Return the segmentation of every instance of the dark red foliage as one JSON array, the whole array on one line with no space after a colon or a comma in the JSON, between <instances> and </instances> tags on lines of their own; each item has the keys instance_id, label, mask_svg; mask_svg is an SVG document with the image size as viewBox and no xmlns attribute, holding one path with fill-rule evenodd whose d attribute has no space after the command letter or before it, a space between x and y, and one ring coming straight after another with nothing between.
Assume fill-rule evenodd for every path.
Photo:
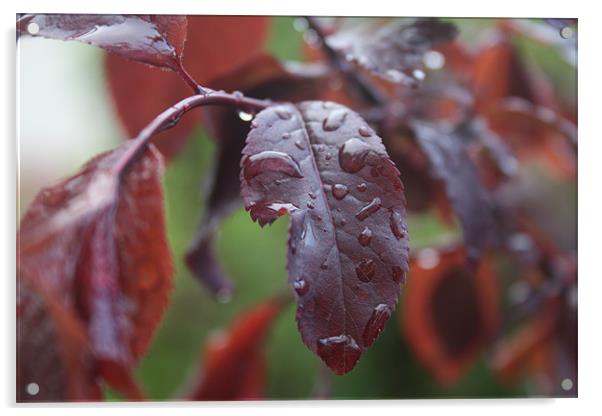
<instances>
[{"instance_id":1,"label":"dark red foliage","mask_svg":"<svg viewBox=\"0 0 602 416\"><path fill-rule=\"evenodd\" d=\"M449 131L442 125L415 120L411 124L417 142L429 160L435 177L444 183L447 195L457 215L463 230L465 242L467 246L469 259L473 261L479 257L481 253L494 243L496 235L496 224L494 214L494 205L490 195L482 185L477 170L468 155L463 137L462 127L454 131Z\"/></svg>"},{"instance_id":2,"label":"dark red foliage","mask_svg":"<svg viewBox=\"0 0 602 416\"><path fill-rule=\"evenodd\" d=\"M265 379L266 375L265 356L263 348L267 334L283 306L282 301L277 299L270 299L244 312L236 318L229 328L212 334L205 345L202 358L201 376L187 397L191 400L260 400L264 398Z\"/></svg>"},{"instance_id":3,"label":"dark red foliage","mask_svg":"<svg viewBox=\"0 0 602 416\"><path fill-rule=\"evenodd\" d=\"M166 240L162 190L159 176L162 172L162 158L154 148L149 148L139 161L121 177L116 172L132 143L127 143L116 149L98 156L86 164L79 173L41 191L24 215L19 232L19 269L46 295L73 314L72 319L83 326L98 370L103 377L117 388L138 396L130 381L124 378L146 350L166 308L171 290L172 262ZM115 368L123 373L123 377L115 377ZM34 335L23 333L24 338ZM36 331L25 326L25 330Z\"/></svg>"},{"instance_id":4,"label":"dark red foliage","mask_svg":"<svg viewBox=\"0 0 602 416\"><path fill-rule=\"evenodd\" d=\"M188 26L183 65L190 74L197 82L210 87L219 87L213 81L228 72L247 62L260 52L266 39L269 25L268 17L231 16L187 16ZM134 65L116 56L107 55L105 63L109 89L113 97L117 113L130 137L134 137L154 117L174 103L190 95L190 91L177 75L140 65ZM192 131L199 123L199 114L191 114L171 129L163 133L157 145L162 154L168 159L173 158L187 141ZM152 85L152 94L148 93L148 87ZM219 39L219 47L214 46Z\"/></svg>"},{"instance_id":5,"label":"dark red foliage","mask_svg":"<svg viewBox=\"0 0 602 416\"><path fill-rule=\"evenodd\" d=\"M395 308L401 283L407 270L408 242L405 222L405 202L398 170L390 160L379 138L356 113L342 106L326 102L304 102L296 106L284 105L270 107L257 115L243 151L241 178L243 199L251 217L262 225L269 224L285 213L291 214L288 260L289 281L295 290L298 304L297 317L303 340L310 349L318 354L335 373L344 374L353 368L362 354L374 341Z\"/></svg>"},{"instance_id":6,"label":"dark red foliage","mask_svg":"<svg viewBox=\"0 0 602 416\"><path fill-rule=\"evenodd\" d=\"M363 25L355 25L346 30L340 30L327 38L328 45L343 54L347 60L355 62L388 81L410 85L415 85L424 78L414 71L423 67L423 54L432 48L435 44L451 40L458 34L455 25L431 18L422 18L409 23L400 18L382 27L367 23Z\"/></svg>"},{"instance_id":7,"label":"dark red foliage","mask_svg":"<svg viewBox=\"0 0 602 416\"><path fill-rule=\"evenodd\" d=\"M412 255L411 270L404 296L402 323L407 339L415 354L442 384L453 384L474 361L483 345L494 332L499 320L499 300L497 281L488 258L484 258L476 269L468 264L465 250L459 245L439 250L427 248Z\"/></svg>"},{"instance_id":8,"label":"dark red foliage","mask_svg":"<svg viewBox=\"0 0 602 416\"><path fill-rule=\"evenodd\" d=\"M185 258L188 267L217 297L231 297L234 288L216 258L212 239L221 224L242 202L253 220L264 226L289 213L290 217L287 263L288 279L297 300L297 323L304 343L336 374L347 374L375 341L394 311L409 268L406 208L422 213L435 208L450 225L457 216L465 242L415 252L402 312L402 326L412 350L443 386L457 382L496 333L499 337L490 363L501 380L515 379L527 368L553 380L574 379L575 387L562 392L557 382L550 394L575 394L577 370L576 293L577 267L574 229L558 211L548 209L561 199L545 190L521 163L544 159L548 172L571 180L576 174L576 111L559 100L559 93L538 67L528 64L515 41L517 34L558 49L571 64L577 40L558 40L557 29L576 22L551 19L545 24L500 20L487 43L470 50L454 39L458 31L453 24L436 19L307 19L313 64L282 62L263 51L269 21L267 17L235 16L66 15L19 15L17 34L83 42L106 49L107 84L131 141L86 163L79 173L41 191L23 216L18 234L17 369L17 401L72 401L101 399L100 382L106 383L132 401L145 398L133 375L162 318L172 287L173 266L166 239L161 182L162 156L174 157L200 122L216 142L217 154L199 228ZM286 301L274 297L241 314L228 329L210 337L203 352L201 375L186 398L193 400L240 400L265 398L266 364L263 349L267 334ZM493 261L517 268L512 284L526 284L529 294L521 303L510 300L503 327L498 328L500 295ZM445 59L443 69L423 66L428 51L439 51ZM516 317L525 319L512 335L503 334ZM30 382L39 384L39 395L27 394ZM160 133L157 148L150 142Z\"/></svg>"},{"instance_id":9,"label":"dark red foliage","mask_svg":"<svg viewBox=\"0 0 602 416\"><path fill-rule=\"evenodd\" d=\"M42 401L68 401L101 400L100 388L95 379L94 361L89 345L85 327L75 316L74 312L53 299L52 294L40 289L37 284L21 272L18 283L17 314L18 327L17 336L17 402ZM29 383L36 383L40 391L34 395L28 394Z\"/></svg>"},{"instance_id":10,"label":"dark red foliage","mask_svg":"<svg viewBox=\"0 0 602 416\"><path fill-rule=\"evenodd\" d=\"M232 293L233 286L222 270L215 256L213 245L213 234L222 221L241 205L239 172L240 155L250 128L250 122L241 120L236 109L224 107L205 108L204 115L205 125L217 143L218 153L212 177L207 186L208 197L204 206L204 216L197 233L186 255L186 263L200 281L215 294L226 297ZM232 91L237 91L257 98L270 98L274 100L298 101L315 97L325 80L323 68L319 66L298 64L294 65L281 63L270 55L260 54L234 71L228 72L212 83L216 88Z\"/></svg>"},{"instance_id":11,"label":"dark red foliage","mask_svg":"<svg viewBox=\"0 0 602 416\"><path fill-rule=\"evenodd\" d=\"M181 56L186 38L187 21L185 16L121 15L96 15L88 14L84 15L74 14L47 15L39 14L37 15L25 15L18 20L17 27L21 36L28 35L60 40L73 40L96 46L128 59L159 67L169 68L179 72ZM29 31L30 25L37 25L37 31Z\"/></svg>"}]
</instances>

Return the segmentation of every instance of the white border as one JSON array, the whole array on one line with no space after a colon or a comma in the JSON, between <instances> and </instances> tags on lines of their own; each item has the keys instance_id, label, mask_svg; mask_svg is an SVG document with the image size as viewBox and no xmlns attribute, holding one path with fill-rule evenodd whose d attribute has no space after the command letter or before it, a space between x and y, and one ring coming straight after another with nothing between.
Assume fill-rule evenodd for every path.
<instances>
[{"instance_id":1,"label":"white border","mask_svg":"<svg viewBox=\"0 0 602 416\"><path fill-rule=\"evenodd\" d=\"M417 410L446 415L497 414L506 416L511 411L533 411L547 415L583 413L600 413L600 387L602 346L600 340L600 309L602 293L600 267L597 262L600 234L599 219L602 212L600 201L600 160L602 156L600 119L602 91L600 81L602 65L600 61L601 15L594 7L595 1L544 1L507 0L496 2L478 2L474 0L416 1L373 0L361 2L350 0L341 1L307 0L292 2L277 0L196 1L174 0L104 0L98 3L60 0L22 0L17 4L2 3L2 58L2 90L5 95L1 101L3 107L1 124L6 133L2 142L2 165L0 171L3 194L0 219L3 233L0 264L6 265L2 287L3 340L0 344L0 405L8 408L8 414L17 414L80 415L84 412L122 415L125 409L138 412L143 408L150 414L163 415L168 408L175 407L181 415L216 414L234 410L249 415L282 414L283 408L289 414L302 414L308 411L322 413L363 414L374 407L383 413L394 409L409 413ZM35 406L14 406L14 290L16 213L15 204L15 63L14 17L17 12L49 12L205 14L359 15L451 16L456 17L579 17L579 135L580 139L579 162L579 268L580 272L579 309L579 399L384 401L277 402L220 404L161 403L145 404L56 405L46 410Z\"/></svg>"}]
</instances>

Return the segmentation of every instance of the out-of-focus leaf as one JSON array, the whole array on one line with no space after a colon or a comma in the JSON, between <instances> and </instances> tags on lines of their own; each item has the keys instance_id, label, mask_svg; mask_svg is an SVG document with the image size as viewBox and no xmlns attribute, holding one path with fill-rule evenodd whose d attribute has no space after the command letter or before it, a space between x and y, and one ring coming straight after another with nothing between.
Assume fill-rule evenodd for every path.
<instances>
[{"instance_id":1,"label":"out-of-focus leaf","mask_svg":"<svg viewBox=\"0 0 602 416\"><path fill-rule=\"evenodd\" d=\"M461 224L470 259L474 260L480 256L482 252L495 243L496 235L496 225L493 200L482 184L475 166L467 152L463 136L463 126L452 130L439 123L431 123L414 119L410 123L416 140L430 162L433 175L444 183L447 195Z\"/></svg>"},{"instance_id":2,"label":"out-of-focus leaf","mask_svg":"<svg viewBox=\"0 0 602 416\"><path fill-rule=\"evenodd\" d=\"M163 68L169 68L175 71L180 70L182 52L186 38L187 20L185 16L159 15L124 15L60 14L56 15L48 14L29 14L20 18L17 23L17 28L21 35L37 36L60 40L74 40L102 48L110 52L128 59Z\"/></svg>"},{"instance_id":3,"label":"out-of-focus leaf","mask_svg":"<svg viewBox=\"0 0 602 416\"><path fill-rule=\"evenodd\" d=\"M188 32L183 62L184 66L193 78L202 85L213 87L212 80L246 62L261 50L266 39L269 22L268 17L250 16L188 16ZM189 95L190 91L176 75L140 65L136 65L112 55L107 55L105 63L107 78L117 113L130 137L135 137L144 126L158 114L166 108ZM177 126L162 133L157 143L158 148L167 159L174 157L187 141L193 128L199 123L201 113L195 112L182 119Z\"/></svg>"},{"instance_id":4,"label":"out-of-focus leaf","mask_svg":"<svg viewBox=\"0 0 602 416\"><path fill-rule=\"evenodd\" d=\"M425 75L415 71L423 67L423 54L439 43L448 41L456 37L457 31L455 25L432 18L420 18L410 23L401 19L397 19L386 25L356 25L349 29L338 31L326 39L328 45L346 56L347 60L356 62L381 77L391 82L409 85L416 85Z\"/></svg>"},{"instance_id":5,"label":"out-of-focus leaf","mask_svg":"<svg viewBox=\"0 0 602 416\"><path fill-rule=\"evenodd\" d=\"M287 213L291 214L288 259L289 282L295 290L298 304L297 319L303 342L337 374L345 374L353 368L362 354L374 341L395 308L401 283L407 270L408 240L405 222L405 200L398 170L388 156L381 141L357 114L342 106L326 102L304 102L297 105L281 105L268 108L257 115L243 151L241 178L243 200L253 219L263 226Z\"/></svg>"},{"instance_id":6,"label":"out-of-focus leaf","mask_svg":"<svg viewBox=\"0 0 602 416\"><path fill-rule=\"evenodd\" d=\"M201 370L201 376L187 397L191 400L259 400L265 397L264 393L266 372L263 348L266 336L283 306L281 300L272 299L255 306L251 309L240 314L228 328L212 334L206 343L203 353Z\"/></svg>"},{"instance_id":7,"label":"out-of-focus leaf","mask_svg":"<svg viewBox=\"0 0 602 416\"><path fill-rule=\"evenodd\" d=\"M419 251L412 256L410 273L404 297L402 326L407 339L415 354L443 385L450 385L457 381L476 359L483 344L493 333L499 320L497 281L488 258L484 257L476 270L468 265L465 250L458 244L439 251L429 248Z\"/></svg>"},{"instance_id":8,"label":"out-of-focus leaf","mask_svg":"<svg viewBox=\"0 0 602 416\"><path fill-rule=\"evenodd\" d=\"M558 173L563 176L575 177L577 168L577 126L550 108L535 105L525 100L517 98L509 98L500 101L488 112L487 117L493 128L503 136L517 155L522 158L539 158L545 161L553 173Z\"/></svg>"},{"instance_id":9,"label":"out-of-focus leaf","mask_svg":"<svg viewBox=\"0 0 602 416\"><path fill-rule=\"evenodd\" d=\"M76 318L73 310L62 305L50 295L39 289L24 275L20 272L18 284L17 313L17 402L44 401L66 401L101 400L100 388L95 379L94 360L88 344L88 337L84 325ZM38 385L39 391L28 392L28 385Z\"/></svg>"},{"instance_id":10,"label":"out-of-focus leaf","mask_svg":"<svg viewBox=\"0 0 602 416\"><path fill-rule=\"evenodd\" d=\"M29 207L22 220L19 232L19 268L61 306L77 310L79 319L86 328L98 370L105 380L129 395L135 390L129 377L129 371L146 350L163 315L172 287L171 279L173 272L170 252L166 241L161 182L162 158L156 150L151 146L123 177L119 179L114 170L133 142L129 142L114 150L100 155L88 162L79 173L41 191Z\"/></svg>"},{"instance_id":11,"label":"out-of-focus leaf","mask_svg":"<svg viewBox=\"0 0 602 416\"><path fill-rule=\"evenodd\" d=\"M204 115L205 125L217 142L218 152L215 170L208 184L208 197L204 206L205 214L198 231L186 255L187 265L206 287L219 297L228 298L234 287L222 270L215 256L213 245L213 236L218 225L241 205L239 171L240 156L249 128L249 123L241 120L235 109L222 107L205 108ZM319 65L311 65L282 63L268 54L259 54L248 62L212 82L216 88L244 93L257 98L269 98L274 100L297 101L315 98L321 86L325 83L324 68Z\"/></svg>"}]
</instances>

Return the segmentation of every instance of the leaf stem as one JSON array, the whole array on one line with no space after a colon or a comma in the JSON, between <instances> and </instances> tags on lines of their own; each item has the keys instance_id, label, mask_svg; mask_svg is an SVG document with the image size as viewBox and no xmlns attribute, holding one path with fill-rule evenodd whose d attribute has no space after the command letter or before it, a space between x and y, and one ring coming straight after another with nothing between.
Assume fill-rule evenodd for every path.
<instances>
[{"instance_id":1,"label":"leaf stem","mask_svg":"<svg viewBox=\"0 0 602 416\"><path fill-rule=\"evenodd\" d=\"M260 111L274 104L270 101L257 99L229 93L222 91L216 91L206 88L198 87L202 93L188 97L175 104L164 111L155 118L133 139L134 143L121 157L113 168L113 174L120 176L124 174L135 161L140 157L155 134L173 127L177 124L183 115L194 108L210 105L223 105L235 107L242 111L253 113Z\"/></svg>"},{"instance_id":2,"label":"leaf stem","mask_svg":"<svg viewBox=\"0 0 602 416\"><path fill-rule=\"evenodd\" d=\"M208 93L206 89L202 88L192 77L186 70L180 61L176 58L174 58L174 70L180 77L192 90L194 94L205 95Z\"/></svg>"}]
</instances>

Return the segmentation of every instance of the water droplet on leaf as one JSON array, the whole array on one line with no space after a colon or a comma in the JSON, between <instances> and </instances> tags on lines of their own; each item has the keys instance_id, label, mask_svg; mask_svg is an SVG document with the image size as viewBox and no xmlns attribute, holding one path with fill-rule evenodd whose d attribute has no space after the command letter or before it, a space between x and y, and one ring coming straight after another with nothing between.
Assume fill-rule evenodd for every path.
<instances>
[{"instance_id":1,"label":"water droplet on leaf","mask_svg":"<svg viewBox=\"0 0 602 416\"><path fill-rule=\"evenodd\" d=\"M329 132L334 131L341 127L345 120L349 112L345 109L335 109L328 114L324 119L322 124L323 130Z\"/></svg>"},{"instance_id":2,"label":"water droplet on leaf","mask_svg":"<svg viewBox=\"0 0 602 416\"><path fill-rule=\"evenodd\" d=\"M393 233L397 240L401 240L405 235L402 215L398 212L393 210L390 216L390 227Z\"/></svg>"},{"instance_id":3,"label":"water droplet on leaf","mask_svg":"<svg viewBox=\"0 0 602 416\"><path fill-rule=\"evenodd\" d=\"M265 151L252 155L246 158L243 163L243 170L244 178L248 181L260 174L268 171L275 172L280 172L292 177L298 178L302 178L303 176L296 161L288 154L276 151Z\"/></svg>"},{"instance_id":4,"label":"water droplet on leaf","mask_svg":"<svg viewBox=\"0 0 602 416\"><path fill-rule=\"evenodd\" d=\"M366 347L372 345L378 335L383 329L384 325L391 315L391 311L390 307L386 304L380 304L375 307L371 316L364 330L363 335L363 342Z\"/></svg>"},{"instance_id":5,"label":"water droplet on leaf","mask_svg":"<svg viewBox=\"0 0 602 416\"><path fill-rule=\"evenodd\" d=\"M247 122L251 121L253 118L253 114L246 112L245 112L241 110L241 111L238 112L238 115L241 120Z\"/></svg>"},{"instance_id":6,"label":"water droplet on leaf","mask_svg":"<svg viewBox=\"0 0 602 416\"><path fill-rule=\"evenodd\" d=\"M372 237L372 231L367 227L365 227L358 237L359 242L362 246L366 246L370 244Z\"/></svg>"},{"instance_id":7,"label":"water droplet on leaf","mask_svg":"<svg viewBox=\"0 0 602 416\"><path fill-rule=\"evenodd\" d=\"M340 184L334 184L332 188L332 193L334 197L338 200L342 200L348 193L348 189L346 185Z\"/></svg>"},{"instance_id":8,"label":"water droplet on leaf","mask_svg":"<svg viewBox=\"0 0 602 416\"><path fill-rule=\"evenodd\" d=\"M351 138L345 142L339 151L339 162L342 169L350 173L355 173L362 169L365 165L365 159L367 154L374 151L373 150L370 145L359 138Z\"/></svg>"},{"instance_id":9,"label":"water droplet on leaf","mask_svg":"<svg viewBox=\"0 0 602 416\"><path fill-rule=\"evenodd\" d=\"M324 361L335 373L340 375L344 374L353 368L359 359L361 354L361 350L354 338L348 335L340 335L330 337L322 338L317 341L317 353Z\"/></svg>"},{"instance_id":10,"label":"water droplet on leaf","mask_svg":"<svg viewBox=\"0 0 602 416\"><path fill-rule=\"evenodd\" d=\"M369 259L364 259L356 266L356 272L357 276L361 281L366 282L370 282L375 274L375 264L373 260Z\"/></svg>"},{"instance_id":11,"label":"water droplet on leaf","mask_svg":"<svg viewBox=\"0 0 602 416\"><path fill-rule=\"evenodd\" d=\"M369 217L371 215L378 211L381 207L381 202L380 198L376 197L369 204L364 207L355 215L358 220L362 221Z\"/></svg>"},{"instance_id":12,"label":"water droplet on leaf","mask_svg":"<svg viewBox=\"0 0 602 416\"><path fill-rule=\"evenodd\" d=\"M293 287L296 292L299 296L302 296L308 292L309 288L309 284L302 278L298 278L293 281Z\"/></svg>"},{"instance_id":13,"label":"water droplet on leaf","mask_svg":"<svg viewBox=\"0 0 602 416\"><path fill-rule=\"evenodd\" d=\"M358 131L361 136L364 137L369 137L373 134L372 133L371 129L367 126L361 126Z\"/></svg>"}]
</instances>

